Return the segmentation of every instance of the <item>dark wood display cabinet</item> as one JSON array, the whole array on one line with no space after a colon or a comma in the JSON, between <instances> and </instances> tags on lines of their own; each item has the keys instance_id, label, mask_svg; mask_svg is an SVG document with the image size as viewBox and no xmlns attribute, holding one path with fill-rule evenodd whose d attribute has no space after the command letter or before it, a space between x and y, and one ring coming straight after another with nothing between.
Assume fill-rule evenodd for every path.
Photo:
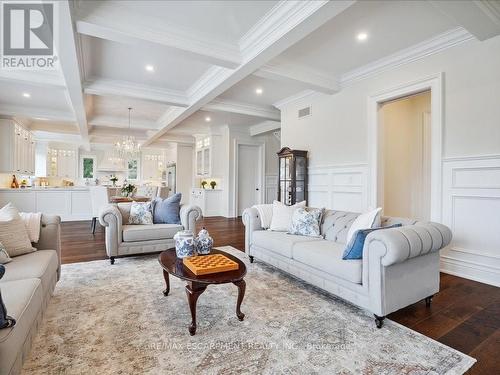
<instances>
[{"instance_id":1,"label":"dark wood display cabinet","mask_svg":"<svg viewBox=\"0 0 500 375\"><path fill-rule=\"evenodd\" d=\"M308 177L307 168L307 156L308 152L301 150L292 150L287 147L283 147L278 153L279 163L278 186L278 200L287 205L292 205L298 202L305 201L307 206L307 175Z\"/></svg>"}]
</instances>

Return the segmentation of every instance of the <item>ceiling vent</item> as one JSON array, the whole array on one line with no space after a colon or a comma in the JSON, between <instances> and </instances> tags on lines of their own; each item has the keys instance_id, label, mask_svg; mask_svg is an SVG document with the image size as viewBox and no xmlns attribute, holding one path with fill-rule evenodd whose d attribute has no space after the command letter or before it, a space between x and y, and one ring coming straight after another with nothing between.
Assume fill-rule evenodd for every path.
<instances>
[{"instance_id":1,"label":"ceiling vent","mask_svg":"<svg viewBox=\"0 0 500 375\"><path fill-rule=\"evenodd\" d=\"M298 110L298 118L300 119L311 115L312 114L312 110L311 106L309 106Z\"/></svg>"}]
</instances>

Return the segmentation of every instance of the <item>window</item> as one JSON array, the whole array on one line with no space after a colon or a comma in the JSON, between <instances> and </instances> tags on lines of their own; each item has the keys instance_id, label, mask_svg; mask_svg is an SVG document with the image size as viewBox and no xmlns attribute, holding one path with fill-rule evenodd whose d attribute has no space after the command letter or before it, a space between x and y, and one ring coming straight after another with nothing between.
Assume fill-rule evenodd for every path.
<instances>
[{"instance_id":1,"label":"window","mask_svg":"<svg viewBox=\"0 0 500 375\"><path fill-rule=\"evenodd\" d=\"M92 179L95 177L95 158L93 157L82 157L81 162L81 164L82 178L87 179L87 178Z\"/></svg>"},{"instance_id":2,"label":"window","mask_svg":"<svg viewBox=\"0 0 500 375\"><path fill-rule=\"evenodd\" d=\"M129 160L127 165L128 165L127 171L128 169L127 179L130 180L137 180L138 176L138 163L137 159L133 159L135 160Z\"/></svg>"}]
</instances>

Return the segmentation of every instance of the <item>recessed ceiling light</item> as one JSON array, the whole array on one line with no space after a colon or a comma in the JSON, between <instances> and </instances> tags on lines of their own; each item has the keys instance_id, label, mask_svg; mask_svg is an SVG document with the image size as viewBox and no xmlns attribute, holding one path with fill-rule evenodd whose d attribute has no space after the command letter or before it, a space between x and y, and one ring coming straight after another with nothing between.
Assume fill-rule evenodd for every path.
<instances>
[{"instance_id":1,"label":"recessed ceiling light","mask_svg":"<svg viewBox=\"0 0 500 375\"><path fill-rule=\"evenodd\" d=\"M358 41L364 41L368 38L368 34L365 32L362 32L358 33L356 37Z\"/></svg>"},{"instance_id":2,"label":"recessed ceiling light","mask_svg":"<svg viewBox=\"0 0 500 375\"><path fill-rule=\"evenodd\" d=\"M208 122L212 121L211 120L211 119L208 115L206 118L205 116L205 121Z\"/></svg>"},{"instance_id":3,"label":"recessed ceiling light","mask_svg":"<svg viewBox=\"0 0 500 375\"><path fill-rule=\"evenodd\" d=\"M257 95L261 95L263 93L263 89L261 88L256 88L255 92L256 92Z\"/></svg>"},{"instance_id":4,"label":"recessed ceiling light","mask_svg":"<svg viewBox=\"0 0 500 375\"><path fill-rule=\"evenodd\" d=\"M28 93L23 93L22 95L24 96L22 97L29 98L32 96Z\"/></svg>"},{"instance_id":5,"label":"recessed ceiling light","mask_svg":"<svg viewBox=\"0 0 500 375\"><path fill-rule=\"evenodd\" d=\"M146 71L150 72L154 72L154 67L153 65L149 65L149 64L145 66Z\"/></svg>"}]
</instances>

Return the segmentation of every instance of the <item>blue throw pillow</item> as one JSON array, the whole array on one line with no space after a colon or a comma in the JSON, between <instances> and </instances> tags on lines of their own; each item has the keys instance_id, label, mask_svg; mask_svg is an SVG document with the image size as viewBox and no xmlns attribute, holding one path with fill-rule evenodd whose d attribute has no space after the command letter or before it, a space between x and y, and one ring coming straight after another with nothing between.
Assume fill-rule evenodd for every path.
<instances>
[{"instance_id":1,"label":"blue throw pillow","mask_svg":"<svg viewBox=\"0 0 500 375\"><path fill-rule=\"evenodd\" d=\"M180 215L180 202L182 197L182 193L177 193L166 199L156 198L153 202L153 224L181 224Z\"/></svg>"},{"instance_id":2,"label":"blue throw pillow","mask_svg":"<svg viewBox=\"0 0 500 375\"><path fill-rule=\"evenodd\" d=\"M342 259L345 260L362 259L363 253L364 244L367 236L372 232L378 230L400 227L403 225L401 224L395 224L390 226L366 229L362 229L355 232L351 240L345 249L343 255Z\"/></svg>"}]
</instances>

